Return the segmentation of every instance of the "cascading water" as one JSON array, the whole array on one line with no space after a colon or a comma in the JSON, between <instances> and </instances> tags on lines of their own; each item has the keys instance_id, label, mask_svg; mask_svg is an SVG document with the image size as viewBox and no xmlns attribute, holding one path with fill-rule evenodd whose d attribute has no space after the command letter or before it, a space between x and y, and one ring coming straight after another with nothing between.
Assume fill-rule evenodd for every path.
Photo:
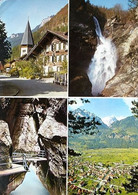
<instances>
[{"instance_id":1,"label":"cascading water","mask_svg":"<svg viewBox=\"0 0 138 195\"><path fill-rule=\"evenodd\" d=\"M96 17L93 17L96 29L95 30L97 35L99 39L99 42L97 46L96 51L93 58L92 59L87 73L90 80L92 84L92 94L95 96L99 95L102 91L104 88L107 81L112 78L115 74L116 65L117 59L116 48L115 46L110 39L106 39L102 34L99 23Z\"/></svg>"}]
</instances>

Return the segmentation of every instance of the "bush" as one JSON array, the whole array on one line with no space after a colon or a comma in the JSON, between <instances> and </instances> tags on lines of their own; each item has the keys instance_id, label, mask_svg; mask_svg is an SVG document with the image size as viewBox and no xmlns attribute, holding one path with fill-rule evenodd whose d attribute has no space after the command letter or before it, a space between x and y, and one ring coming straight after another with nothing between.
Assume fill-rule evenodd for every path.
<instances>
[{"instance_id":1,"label":"bush","mask_svg":"<svg viewBox=\"0 0 138 195\"><path fill-rule=\"evenodd\" d=\"M22 61L16 62L16 69L18 70L20 78L21 77L25 77L29 79L41 78L43 74L42 68L43 67L36 64L35 63L35 62L31 60L29 61Z\"/></svg>"},{"instance_id":2,"label":"bush","mask_svg":"<svg viewBox=\"0 0 138 195\"><path fill-rule=\"evenodd\" d=\"M12 75L10 76L17 76L18 78L19 74L19 73L17 69L16 68L12 68L14 69L11 69L9 73Z\"/></svg>"}]
</instances>

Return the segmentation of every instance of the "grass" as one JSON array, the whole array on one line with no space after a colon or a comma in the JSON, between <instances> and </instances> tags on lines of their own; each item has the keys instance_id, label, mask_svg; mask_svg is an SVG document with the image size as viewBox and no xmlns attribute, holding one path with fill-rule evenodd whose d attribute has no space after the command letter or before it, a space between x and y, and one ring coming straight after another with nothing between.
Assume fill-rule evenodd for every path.
<instances>
[{"instance_id":1,"label":"grass","mask_svg":"<svg viewBox=\"0 0 138 195\"><path fill-rule=\"evenodd\" d=\"M104 149L100 149L92 150L94 149L83 151L82 156L83 160L86 161L88 160L90 162L100 162L104 164L121 163L128 164L132 165L133 163L138 162L138 149L132 148L127 149L113 148L108 148Z\"/></svg>"}]
</instances>

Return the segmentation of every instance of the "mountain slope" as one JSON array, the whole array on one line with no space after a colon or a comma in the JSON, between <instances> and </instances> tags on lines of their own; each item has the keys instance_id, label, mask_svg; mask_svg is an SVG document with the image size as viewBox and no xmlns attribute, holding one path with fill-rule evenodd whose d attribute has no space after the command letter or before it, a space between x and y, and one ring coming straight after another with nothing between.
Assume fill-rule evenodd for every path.
<instances>
[{"instance_id":1,"label":"mountain slope","mask_svg":"<svg viewBox=\"0 0 138 195\"><path fill-rule=\"evenodd\" d=\"M99 132L91 136L92 135L74 135L73 137L69 137L69 146L72 147L77 150L77 148L81 148L90 149L95 148L93 149L100 148L126 148L133 147L138 148L138 131L137 133L138 125L138 119L132 116L131 116L119 121L116 121L109 127L103 123L100 128L100 126L98 126ZM85 111L86 115L91 117L95 115ZM79 115L83 113L84 112L79 112ZM96 118L100 120L100 118L96 116Z\"/></svg>"},{"instance_id":2,"label":"mountain slope","mask_svg":"<svg viewBox=\"0 0 138 195\"><path fill-rule=\"evenodd\" d=\"M99 129L109 129L109 127L103 122L101 118L92 113L89 112L84 109L83 110L79 108L72 112L72 113L74 116L83 117L89 118L86 120L91 121L94 117L96 122L97 121L101 123L100 127L99 125L98 128Z\"/></svg>"},{"instance_id":3,"label":"mountain slope","mask_svg":"<svg viewBox=\"0 0 138 195\"><path fill-rule=\"evenodd\" d=\"M46 23L39 29L34 34L33 32L34 42L37 43L47 30L49 30L57 32L67 32L68 30L68 5L67 5L59 11L56 15L51 18L51 20Z\"/></svg>"}]
</instances>

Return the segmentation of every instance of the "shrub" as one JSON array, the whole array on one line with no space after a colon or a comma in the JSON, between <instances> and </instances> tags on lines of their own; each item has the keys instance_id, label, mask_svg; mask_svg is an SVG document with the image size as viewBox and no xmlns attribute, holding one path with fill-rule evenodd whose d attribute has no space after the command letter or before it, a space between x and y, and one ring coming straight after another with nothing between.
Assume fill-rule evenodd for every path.
<instances>
[{"instance_id":1,"label":"shrub","mask_svg":"<svg viewBox=\"0 0 138 195\"><path fill-rule=\"evenodd\" d=\"M42 68L43 67L36 64L34 64L36 63L32 60L28 61L22 61L16 62L16 69L18 70L19 74L20 77L24 77L32 79L37 78L41 78L43 73Z\"/></svg>"},{"instance_id":2,"label":"shrub","mask_svg":"<svg viewBox=\"0 0 138 195\"><path fill-rule=\"evenodd\" d=\"M9 73L12 75L10 76L17 76L18 78L19 74L19 73L17 69L16 68L12 68L14 69L11 69Z\"/></svg>"}]
</instances>

